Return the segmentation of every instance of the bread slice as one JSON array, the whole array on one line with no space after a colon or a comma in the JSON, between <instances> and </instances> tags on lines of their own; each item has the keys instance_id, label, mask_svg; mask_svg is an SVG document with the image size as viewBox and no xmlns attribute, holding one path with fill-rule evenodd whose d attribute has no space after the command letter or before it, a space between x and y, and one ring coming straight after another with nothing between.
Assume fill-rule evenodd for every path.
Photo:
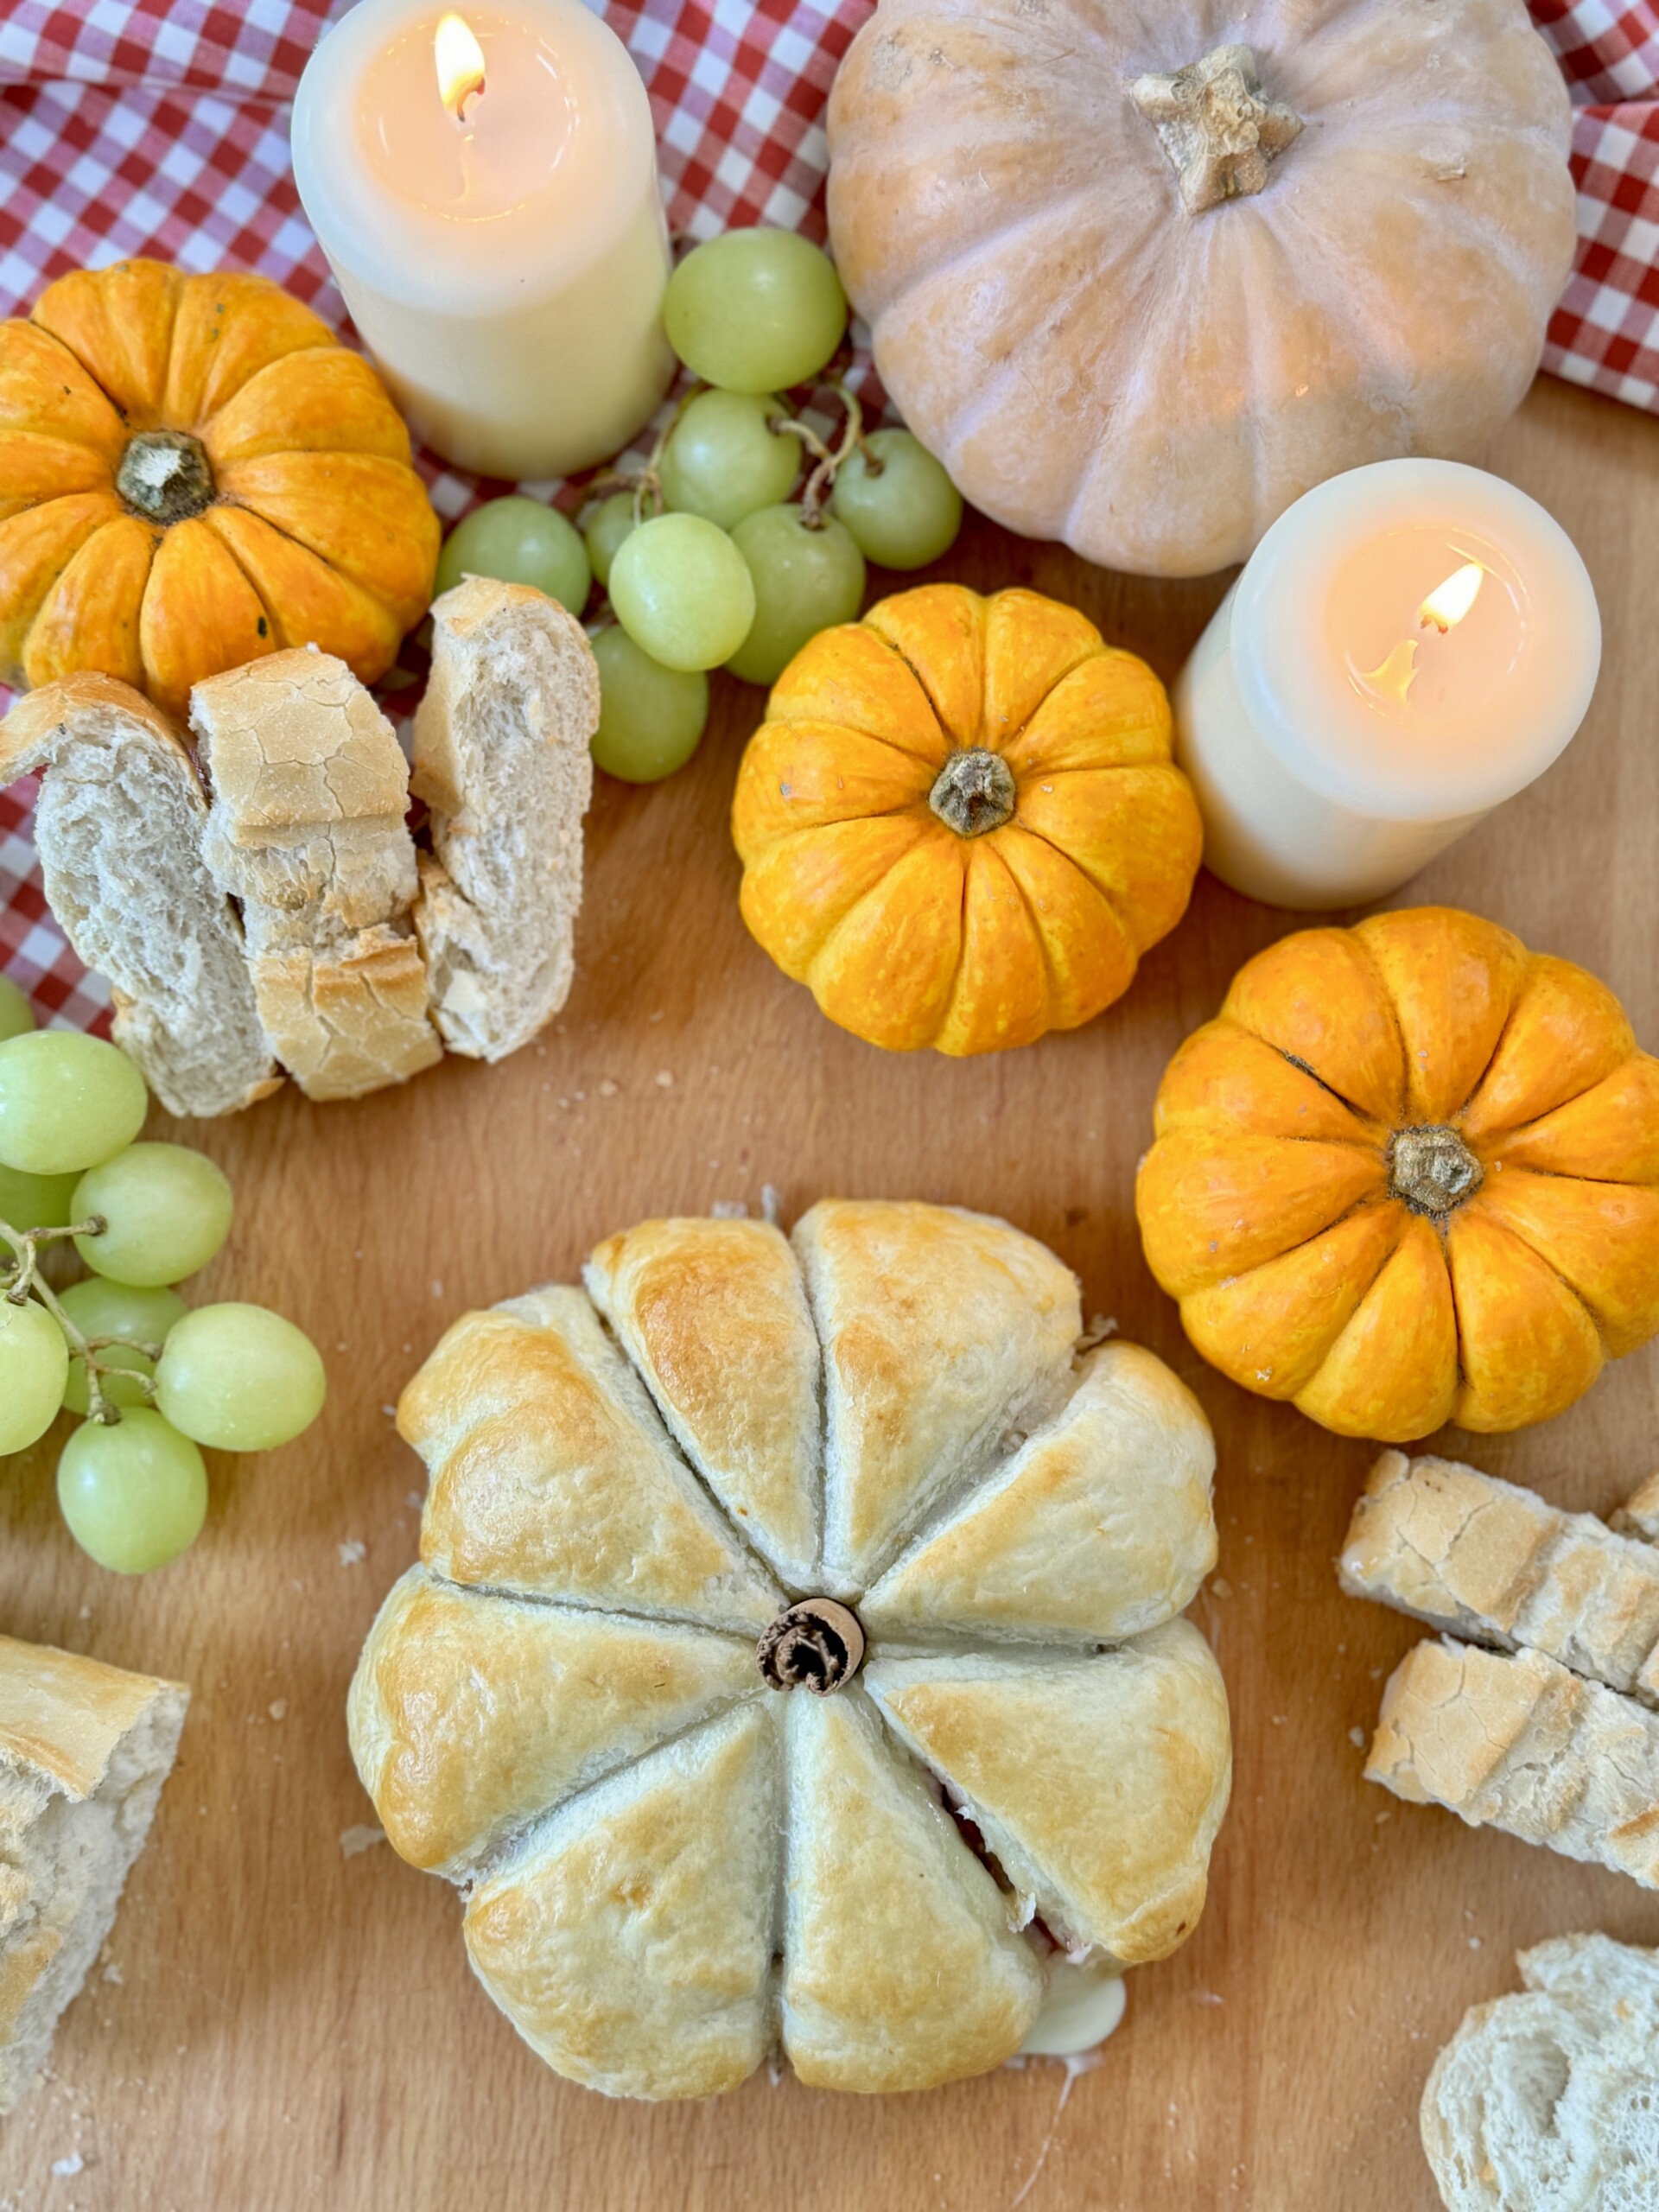
<instances>
[{"instance_id":1,"label":"bread slice","mask_svg":"<svg viewBox=\"0 0 1659 2212\"><path fill-rule=\"evenodd\" d=\"M1624 1872L1648 1888L1659 1887L1659 1716L1633 1700L1576 1675L1541 1652L1524 1649L1507 1656L1446 1639L1419 1643L1402 1662L1387 1685L1365 1775L1408 1802L1440 1803L1472 1826L1491 1825L1571 1858Z\"/></svg>"},{"instance_id":2,"label":"bread slice","mask_svg":"<svg viewBox=\"0 0 1659 2212\"><path fill-rule=\"evenodd\" d=\"M1600 1933L1561 1936L1520 1955L1518 1962L1527 1990L1471 2009L1438 2058L1424 2090L1420 2117L1423 2145L1448 2212L1652 2212L1659 2196L1659 1952L1625 1946Z\"/></svg>"},{"instance_id":3,"label":"bread slice","mask_svg":"<svg viewBox=\"0 0 1659 2212\"><path fill-rule=\"evenodd\" d=\"M47 770L35 812L35 831L50 906L82 962L111 979L116 1002L114 1033L166 1109L175 1116L208 1117L236 1111L273 1091L282 1082L259 1020L236 911L203 861L207 803L183 738L142 694L114 678L87 672L25 695L0 725L0 788L24 773Z\"/></svg>"},{"instance_id":4,"label":"bread slice","mask_svg":"<svg viewBox=\"0 0 1659 2212\"><path fill-rule=\"evenodd\" d=\"M408 769L391 725L343 661L307 647L273 654L195 685L190 711L213 796L204 850L216 881L240 901L259 1014L274 1050L309 1097L348 1098L404 1080L436 1061L442 1048L428 1017L425 978L409 917L417 886L414 846L406 824Z\"/></svg>"},{"instance_id":5,"label":"bread slice","mask_svg":"<svg viewBox=\"0 0 1659 2212\"><path fill-rule=\"evenodd\" d=\"M58 2018L77 1993L112 1923L124 1880L144 1841L162 1787L174 1760L190 1693L179 1684L132 1674L80 1656L0 1637L0 2113L10 2111L46 2058Z\"/></svg>"},{"instance_id":6,"label":"bread slice","mask_svg":"<svg viewBox=\"0 0 1659 2212\"><path fill-rule=\"evenodd\" d=\"M573 976L573 928L582 894L582 823L592 792L591 741L601 706L597 664L581 624L545 595L529 588L472 577L435 601L432 677L414 721L414 791L429 808L433 855L421 856L421 893L415 918L430 977L435 1018L446 1045L455 1053L494 1062L520 1048L565 1004Z\"/></svg>"},{"instance_id":7,"label":"bread slice","mask_svg":"<svg viewBox=\"0 0 1659 2212\"><path fill-rule=\"evenodd\" d=\"M1648 1476L1625 1503L1611 1516L1611 1525L1617 1531L1632 1535L1648 1542L1659 1542L1659 1471Z\"/></svg>"},{"instance_id":8,"label":"bread slice","mask_svg":"<svg viewBox=\"0 0 1659 2212\"><path fill-rule=\"evenodd\" d=\"M1379 1456L1355 1512L1338 1568L1350 1594L1379 1599L1445 1630L1509 1649L1529 1647L1616 1688L1659 1702L1659 1549L1635 1537L1616 1534L1593 1516L1564 1514L1533 1493L1450 1460L1387 1451Z\"/></svg>"}]
</instances>

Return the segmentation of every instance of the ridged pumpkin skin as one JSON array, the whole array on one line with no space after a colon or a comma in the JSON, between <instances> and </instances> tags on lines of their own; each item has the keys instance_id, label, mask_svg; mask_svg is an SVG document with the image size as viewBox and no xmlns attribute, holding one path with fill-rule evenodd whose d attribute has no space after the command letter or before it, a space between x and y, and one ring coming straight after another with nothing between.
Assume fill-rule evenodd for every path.
<instances>
[{"instance_id":1,"label":"ridged pumpkin skin","mask_svg":"<svg viewBox=\"0 0 1659 2212\"><path fill-rule=\"evenodd\" d=\"M265 278L230 273L189 276L161 263L137 260L65 277L47 289L29 318L0 324L0 680L35 687L84 669L122 677L181 716L192 683L276 650L313 643L345 660L365 683L382 676L429 601L441 531L411 461L408 433L368 361L339 344L318 317Z\"/></svg>"},{"instance_id":2,"label":"ridged pumpkin skin","mask_svg":"<svg viewBox=\"0 0 1659 2212\"><path fill-rule=\"evenodd\" d=\"M1606 1360L1631 1351L1659 1331L1659 1061L1638 1050L1620 1003L1595 977L1565 960L1531 953L1508 931L1453 909L1421 908L1287 938L1248 963L1235 978L1219 1017L1190 1036L1166 1071L1155 1107L1156 1141L1140 1169L1135 1198L1147 1258L1202 1355L1244 1388L1295 1405L1334 1432L1399 1442L1422 1437L1450 1420L1475 1431L1506 1431L1558 1414L1590 1387Z\"/></svg>"},{"instance_id":3,"label":"ridged pumpkin skin","mask_svg":"<svg viewBox=\"0 0 1659 2212\"><path fill-rule=\"evenodd\" d=\"M1128 988L1141 955L1180 919L1199 861L1203 830L1190 786L1172 761L1170 709L1161 683L1140 658L1108 646L1081 613L1025 589L982 597L958 585L931 585L884 600L857 623L821 632L784 671L741 765L734 803L733 835L744 866L741 909L752 934L788 976L810 986L824 1014L868 1041L895 1051L929 1046L956 1056L1002 1050L1088 1021ZM997 826L958 830L947 817L964 803L948 788L959 773L988 791Z\"/></svg>"}]
</instances>

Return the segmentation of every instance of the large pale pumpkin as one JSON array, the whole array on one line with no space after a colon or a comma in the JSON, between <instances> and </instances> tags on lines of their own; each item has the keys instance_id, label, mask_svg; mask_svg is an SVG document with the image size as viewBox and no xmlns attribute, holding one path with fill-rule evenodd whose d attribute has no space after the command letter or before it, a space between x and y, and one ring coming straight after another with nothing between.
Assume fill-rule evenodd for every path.
<instances>
[{"instance_id":1,"label":"large pale pumpkin","mask_svg":"<svg viewBox=\"0 0 1659 2212\"><path fill-rule=\"evenodd\" d=\"M1242 559L1285 506L1332 474L1398 454L1470 457L1526 391L1572 261L1575 235L1568 98L1560 72L1519 0L1166 0L1138 7L1084 0L883 0L842 61L830 105L829 215L834 252L847 291L872 327L879 370L906 420L976 505L1016 531L1064 540L1092 561L1152 574L1194 575Z\"/></svg>"},{"instance_id":2,"label":"large pale pumpkin","mask_svg":"<svg viewBox=\"0 0 1659 2212\"><path fill-rule=\"evenodd\" d=\"M829 1018L880 1046L964 1055L1002 1049L1087 1021L1128 988L1141 954L1171 929L1184 912L1199 860L1203 830L1189 785L1171 760L1171 720L1164 689L1143 661L1108 645L1082 613L1024 589L985 598L955 585L931 585L882 601L860 622L820 633L784 671L741 767L733 810L734 837L745 866L741 908L752 933L788 976L809 984Z\"/></svg>"},{"instance_id":3,"label":"large pale pumpkin","mask_svg":"<svg viewBox=\"0 0 1659 2212\"><path fill-rule=\"evenodd\" d=\"M87 669L126 680L181 717L192 683L281 648L314 644L344 660L365 683L383 675L431 596L440 528L411 462L408 434L369 362L339 344L318 317L267 279L226 272L194 276L142 259L65 277L47 289L29 319L0 324L0 681L35 686Z\"/></svg>"},{"instance_id":4,"label":"large pale pumpkin","mask_svg":"<svg viewBox=\"0 0 1659 2212\"><path fill-rule=\"evenodd\" d=\"M1165 1074L1155 1108L1157 1141L1141 1165L1135 1198L1147 1256L1200 1353L1244 1388L1294 1403L1329 1429L1392 1441L1417 1439L1452 1420L1474 1431L1504 1431L1557 1414L1590 1387L1607 1358L1629 1353L1659 1331L1659 1061L1639 1051L1620 1004L1596 978L1565 960L1530 953L1508 931L1465 912L1426 907L1287 938L1245 965L1217 1018L1187 1039Z\"/></svg>"}]
</instances>

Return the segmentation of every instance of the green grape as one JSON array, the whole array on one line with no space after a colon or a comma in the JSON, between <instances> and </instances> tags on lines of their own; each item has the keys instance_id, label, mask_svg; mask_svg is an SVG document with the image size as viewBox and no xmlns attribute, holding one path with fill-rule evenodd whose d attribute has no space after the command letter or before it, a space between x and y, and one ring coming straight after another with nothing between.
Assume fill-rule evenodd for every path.
<instances>
[{"instance_id":1,"label":"green grape","mask_svg":"<svg viewBox=\"0 0 1659 2212\"><path fill-rule=\"evenodd\" d=\"M693 397L674 427L663 455L659 474L669 509L697 514L727 530L747 514L787 499L800 470L803 445L791 433L774 431L769 424L786 419L788 410L775 398L712 389Z\"/></svg>"},{"instance_id":2,"label":"green grape","mask_svg":"<svg viewBox=\"0 0 1659 2212\"><path fill-rule=\"evenodd\" d=\"M157 1370L157 1405L168 1421L199 1443L238 1452L271 1449L298 1436L321 1412L327 1389L321 1358L306 1335L283 1317L251 1304L230 1302L196 1308L177 1322L168 1336Z\"/></svg>"},{"instance_id":3,"label":"green grape","mask_svg":"<svg viewBox=\"0 0 1659 2212\"><path fill-rule=\"evenodd\" d=\"M20 1452L34 1443L50 1426L62 1402L68 1371L68 1356L65 1339L51 1315L32 1298L21 1305L0 1297L0 1455Z\"/></svg>"},{"instance_id":4,"label":"green grape","mask_svg":"<svg viewBox=\"0 0 1659 2212\"><path fill-rule=\"evenodd\" d=\"M96 1273L124 1284L153 1287L174 1283L205 1266L223 1246L231 1227L233 1203L231 1184L213 1160L189 1147L162 1142L135 1143L82 1177L74 1195L73 1217L78 1221L102 1216L106 1225L103 1232L74 1239L81 1260Z\"/></svg>"},{"instance_id":5,"label":"green grape","mask_svg":"<svg viewBox=\"0 0 1659 2212\"><path fill-rule=\"evenodd\" d=\"M23 1033L0 1045L0 1164L43 1177L84 1170L109 1158L137 1137L149 1104L143 1080L133 1063L113 1045L80 1033L47 1030Z\"/></svg>"},{"instance_id":6,"label":"green grape","mask_svg":"<svg viewBox=\"0 0 1659 2212\"><path fill-rule=\"evenodd\" d=\"M620 624L645 653L667 669L682 671L701 671L728 660L744 642L755 613L755 594L749 568L728 534L700 516L666 513L643 524L631 533L615 555L608 580L611 600Z\"/></svg>"},{"instance_id":7,"label":"green grape","mask_svg":"<svg viewBox=\"0 0 1659 2212\"><path fill-rule=\"evenodd\" d=\"M67 1226L73 1217L69 1208L80 1176L75 1173L50 1176L33 1175L0 1165L0 1218L19 1233L31 1229Z\"/></svg>"},{"instance_id":8,"label":"green grape","mask_svg":"<svg viewBox=\"0 0 1659 2212\"><path fill-rule=\"evenodd\" d=\"M798 652L820 631L855 619L861 605L866 579L865 562L855 541L842 523L828 518L820 529L807 528L798 503L765 508L738 524L732 536L753 578L757 611L747 639L726 664L732 672L748 682L769 685L776 682Z\"/></svg>"},{"instance_id":9,"label":"green grape","mask_svg":"<svg viewBox=\"0 0 1659 2212\"><path fill-rule=\"evenodd\" d=\"M868 559L897 571L919 569L941 556L956 540L963 518L963 499L941 464L906 429L881 429L870 434L837 472L830 504L832 512L846 525ZM872 469L867 454L880 465Z\"/></svg>"},{"instance_id":10,"label":"green grape","mask_svg":"<svg viewBox=\"0 0 1659 2212\"><path fill-rule=\"evenodd\" d=\"M457 524L443 543L437 569L434 596L447 591L469 574L535 587L579 617L588 595L591 580L588 555L579 532L562 513L534 499L515 493L487 502Z\"/></svg>"},{"instance_id":11,"label":"green grape","mask_svg":"<svg viewBox=\"0 0 1659 2212\"><path fill-rule=\"evenodd\" d=\"M155 1362L130 1347L137 1344L160 1344L188 1310L184 1300L173 1289L135 1287L94 1276L59 1293L59 1303L85 1338L113 1338L126 1341L100 1349L98 1358L128 1373L152 1376ZM64 1402L68 1410L85 1416L89 1406L84 1362L72 1356ZM105 1398L124 1407L148 1403L147 1395L135 1384L107 1374L101 1383Z\"/></svg>"},{"instance_id":12,"label":"green grape","mask_svg":"<svg viewBox=\"0 0 1659 2212\"><path fill-rule=\"evenodd\" d=\"M585 539L593 574L601 588L607 588L612 564L618 549L634 527L634 493L624 490L607 497L601 502L585 527Z\"/></svg>"},{"instance_id":13,"label":"green grape","mask_svg":"<svg viewBox=\"0 0 1659 2212\"><path fill-rule=\"evenodd\" d=\"M647 656L620 626L607 626L590 640L601 671L601 702L599 724L591 744L594 763L606 772L626 782L640 784L658 781L683 766L696 749L707 721L709 694L707 677L701 671L684 672L664 668Z\"/></svg>"},{"instance_id":14,"label":"green grape","mask_svg":"<svg viewBox=\"0 0 1659 2212\"><path fill-rule=\"evenodd\" d=\"M8 978L0 977L0 1042L35 1030L35 1023L30 1002L19 988Z\"/></svg>"},{"instance_id":15,"label":"green grape","mask_svg":"<svg viewBox=\"0 0 1659 2212\"><path fill-rule=\"evenodd\" d=\"M672 349L697 378L728 391L760 395L802 384L816 377L834 355L846 326L849 306L834 267L823 251L797 233L779 229L753 228L731 231L694 249L671 276L664 299L664 322Z\"/></svg>"},{"instance_id":16,"label":"green grape","mask_svg":"<svg viewBox=\"0 0 1659 2212\"><path fill-rule=\"evenodd\" d=\"M68 1440L59 1460L57 1484L60 1510L73 1538L99 1564L113 1572L137 1575L169 1564L193 1543L205 1520L208 1496L207 1473L200 1451L154 1410L137 1408L125 1412L116 1425L83 1424Z\"/></svg>"}]
</instances>

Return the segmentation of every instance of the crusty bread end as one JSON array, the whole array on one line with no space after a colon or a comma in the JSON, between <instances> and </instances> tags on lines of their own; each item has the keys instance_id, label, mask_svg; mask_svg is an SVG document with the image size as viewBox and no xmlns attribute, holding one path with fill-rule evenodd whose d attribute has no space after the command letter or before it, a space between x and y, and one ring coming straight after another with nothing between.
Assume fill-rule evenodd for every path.
<instances>
[{"instance_id":1,"label":"crusty bread end","mask_svg":"<svg viewBox=\"0 0 1659 2212\"><path fill-rule=\"evenodd\" d=\"M429 807L434 855L423 856L415 920L430 975L434 1017L451 1052L493 1062L520 1048L564 1005L573 976L572 937L582 893L582 823L592 791L590 741L600 715L598 667L581 624L543 593L472 577L435 602L432 677L414 722L414 791Z\"/></svg>"}]
</instances>

